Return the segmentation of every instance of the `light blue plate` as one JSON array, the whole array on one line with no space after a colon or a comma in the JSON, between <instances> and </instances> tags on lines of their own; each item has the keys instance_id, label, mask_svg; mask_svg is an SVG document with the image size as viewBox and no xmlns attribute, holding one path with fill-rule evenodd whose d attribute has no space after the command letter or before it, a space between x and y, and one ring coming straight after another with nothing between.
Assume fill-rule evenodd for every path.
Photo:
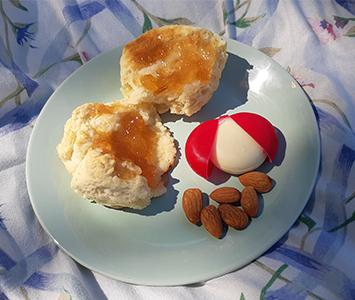
<instances>
[{"instance_id":1,"label":"light blue plate","mask_svg":"<svg viewBox=\"0 0 355 300\"><path fill-rule=\"evenodd\" d=\"M120 69L119 62L123 47L116 48L93 59L76 71L59 87L48 101L36 122L29 146L27 160L27 180L29 193L34 210L42 226L63 250L75 260L86 267L112 278L132 283L146 285L183 285L207 280L227 273L242 267L258 257L282 237L292 226L302 211L313 189L320 159L320 141L316 119L308 98L292 77L280 66L264 54L239 42L227 39L229 58L218 89L209 103L199 112L191 117L174 116L167 113L162 116L163 122L173 133L179 148L177 165L172 171L167 193L153 201L149 207L141 211L109 209L89 201L74 193L70 186L71 177L56 153L56 146L61 140L65 123L75 108L86 102L106 102L122 98L120 91ZM181 206L182 194L187 188L198 187L207 195L218 186L233 186L242 189L237 177L231 177L214 170L210 183L195 174L186 163L184 152L185 142L189 134L199 123L226 113L235 113L241 111L255 112L264 116L277 128L280 140L280 148L273 165L266 163L259 168L274 179L275 185L272 191L263 195L261 202L262 210L259 218L254 218L245 230L239 231L229 228L223 239L215 239L203 227L193 225L187 221Z\"/></svg>"}]
</instances>

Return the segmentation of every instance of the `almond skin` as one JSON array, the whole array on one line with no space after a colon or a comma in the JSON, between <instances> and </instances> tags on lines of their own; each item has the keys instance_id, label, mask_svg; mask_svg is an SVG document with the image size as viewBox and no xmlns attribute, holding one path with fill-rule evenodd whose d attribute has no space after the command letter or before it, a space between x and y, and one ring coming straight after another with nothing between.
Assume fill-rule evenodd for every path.
<instances>
[{"instance_id":1,"label":"almond skin","mask_svg":"<svg viewBox=\"0 0 355 300\"><path fill-rule=\"evenodd\" d=\"M241 196L241 200L240 202L243 209L250 217L255 217L258 211L259 205L258 196L256 191L253 187L249 186L246 186L242 191Z\"/></svg>"},{"instance_id":2,"label":"almond skin","mask_svg":"<svg viewBox=\"0 0 355 300\"><path fill-rule=\"evenodd\" d=\"M257 192L261 193L265 193L271 190L273 184L273 180L266 174L261 172L250 172L239 176L239 181L245 186L252 186Z\"/></svg>"},{"instance_id":3,"label":"almond skin","mask_svg":"<svg viewBox=\"0 0 355 300\"><path fill-rule=\"evenodd\" d=\"M247 214L241 208L228 204L219 204L218 209L224 222L231 227L235 229L240 229L238 230L244 229L247 225L249 221L249 218Z\"/></svg>"},{"instance_id":4,"label":"almond skin","mask_svg":"<svg viewBox=\"0 0 355 300\"><path fill-rule=\"evenodd\" d=\"M235 188L231 187L223 187L215 189L210 195L209 194L210 198L219 203L232 203L236 202L240 200L241 194L239 190Z\"/></svg>"},{"instance_id":5,"label":"almond skin","mask_svg":"<svg viewBox=\"0 0 355 300\"><path fill-rule=\"evenodd\" d=\"M206 230L213 236L217 238L221 237L223 233L223 225L222 221L221 216L217 208L213 205L207 205L201 212L201 221Z\"/></svg>"},{"instance_id":6,"label":"almond skin","mask_svg":"<svg viewBox=\"0 0 355 300\"><path fill-rule=\"evenodd\" d=\"M196 188L190 188L185 191L183 195L182 202L182 206L184 211L187 218L191 223L195 224L200 221L202 208L203 208L203 197L202 192L200 189Z\"/></svg>"}]
</instances>

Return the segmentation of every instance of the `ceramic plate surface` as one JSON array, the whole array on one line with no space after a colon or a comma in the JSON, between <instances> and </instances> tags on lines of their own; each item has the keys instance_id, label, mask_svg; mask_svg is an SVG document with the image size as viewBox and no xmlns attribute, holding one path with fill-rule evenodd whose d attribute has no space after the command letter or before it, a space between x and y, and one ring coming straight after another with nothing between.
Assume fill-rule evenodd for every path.
<instances>
[{"instance_id":1,"label":"ceramic plate surface","mask_svg":"<svg viewBox=\"0 0 355 300\"><path fill-rule=\"evenodd\" d=\"M123 47L117 48L100 55L88 62L69 77L51 96L36 122L29 146L27 157L27 182L32 205L40 223L61 248L75 260L86 267L112 278L132 283L146 285L180 285L204 281L228 273L247 264L262 254L281 238L292 226L302 211L313 189L318 170L320 155L319 131L313 110L306 95L293 78L280 66L264 54L246 45L227 39L229 56L219 87L208 104L203 107L201 111L190 117L184 117L167 114L162 115L162 121L173 133L179 148L177 166L171 171L167 194L153 200L150 206L141 211L109 209L84 199L70 188L71 177L57 155L56 147L61 141L64 125L74 109L85 102L109 102L115 99L122 99L120 88L120 69L119 62ZM274 179L275 185L272 191L263 195L261 201L261 212L244 231L239 231L229 228L221 240L214 238L201 226L192 225L187 220L182 209L182 194L187 188L198 187L207 195L218 186L234 186L243 189L237 178L214 170L209 182L194 173L185 160L184 146L189 133L201 122L227 114L231 114L242 111L258 113L268 119L278 131L280 148L273 164L264 163L259 169Z\"/></svg>"}]
</instances>

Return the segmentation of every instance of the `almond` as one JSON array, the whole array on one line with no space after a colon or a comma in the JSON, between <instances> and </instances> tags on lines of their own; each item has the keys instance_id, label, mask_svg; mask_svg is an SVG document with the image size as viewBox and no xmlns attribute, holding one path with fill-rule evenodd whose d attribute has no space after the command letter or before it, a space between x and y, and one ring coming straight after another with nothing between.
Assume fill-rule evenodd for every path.
<instances>
[{"instance_id":1,"label":"almond","mask_svg":"<svg viewBox=\"0 0 355 300\"><path fill-rule=\"evenodd\" d=\"M240 200L241 194L239 190L235 188L231 187L223 187L215 189L210 195L209 194L210 198L219 203L231 203L236 202Z\"/></svg>"},{"instance_id":2,"label":"almond","mask_svg":"<svg viewBox=\"0 0 355 300\"><path fill-rule=\"evenodd\" d=\"M203 197L202 192L200 189L196 188L190 188L185 191L183 195L182 202L182 206L184 211L187 218L191 223L195 224L199 221L200 221L201 212L203 207Z\"/></svg>"},{"instance_id":3,"label":"almond","mask_svg":"<svg viewBox=\"0 0 355 300\"><path fill-rule=\"evenodd\" d=\"M223 225L221 217L219 212L217 208L213 205L207 205L201 212L201 221L206 230L213 236L217 238L221 237L223 233Z\"/></svg>"},{"instance_id":4,"label":"almond","mask_svg":"<svg viewBox=\"0 0 355 300\"><path fill-rule=\"evenodd\" d=\"M245 186L252 186L257 192L261 193L265 193L271 190L273 184L273 180L266 174L261 172L250 172L239 176L239 181Z\"/></svg>"},{"instance_id":5,"label":"almond","mask_svg":"<svg viewBox=\"0 0 355 300\"><path fill-rule=\"evenodd\" d=\"M258 211L259 205L258 196L256 191L253 187L249 186L246 186L242 191L241 196L241 200L240 202L243 209L250 217L255 217Z\"/></svg>"},{"instance_id":6,"label":"almond","mask_svg":"<svg viewBox=\"0 0 355 300\"><path fill-rule=\"evenodd\" d=\"M235 229L244 229L247 225L249 221L249 218L247 214L240 208L229 204L220 204L218 208L218 209L223 220L226 224Z\"/></svg>"}]
</instances>

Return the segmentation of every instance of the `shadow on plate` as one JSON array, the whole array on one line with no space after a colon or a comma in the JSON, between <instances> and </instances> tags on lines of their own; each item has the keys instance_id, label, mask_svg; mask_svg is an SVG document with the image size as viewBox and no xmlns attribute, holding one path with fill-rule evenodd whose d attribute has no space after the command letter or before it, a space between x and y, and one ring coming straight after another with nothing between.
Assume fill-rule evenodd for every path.
<instances>
[{"instance_id":1,"label":"shadow on plate","mask_svg":"<svg viewBox=\"0 0 355 300\"><path fill-rule=\"evenodd\" d=\"M257 170L258 171L260 171L266 173L270 172L275 166L280 166L282 163L285 157L286 149L286 141L285 137L281 131L277 128L275 127L276 132L278 137L279 144L277 153L272 163L265 162L265 163L260 166Z\"/></svg>"},{"instance_id":2,"label":"shadow on plate","mask_svg":"<svg viewBox=\"0 0 355 300\"><path fill-rule=\"evenodd\" d=\"M156 198L152 198L151 203L150 205L145 208L141 210L137 210L129 208L123 208L122 211L145 216L153 216L163 212L171 211L174 207L176 203L177 199L177 196L179 192L175 190L174 185L179 182L179 180L174 178L170 177L169 183L167 187L167 192L161 196Z\"/></svg>"}]
</instances>

